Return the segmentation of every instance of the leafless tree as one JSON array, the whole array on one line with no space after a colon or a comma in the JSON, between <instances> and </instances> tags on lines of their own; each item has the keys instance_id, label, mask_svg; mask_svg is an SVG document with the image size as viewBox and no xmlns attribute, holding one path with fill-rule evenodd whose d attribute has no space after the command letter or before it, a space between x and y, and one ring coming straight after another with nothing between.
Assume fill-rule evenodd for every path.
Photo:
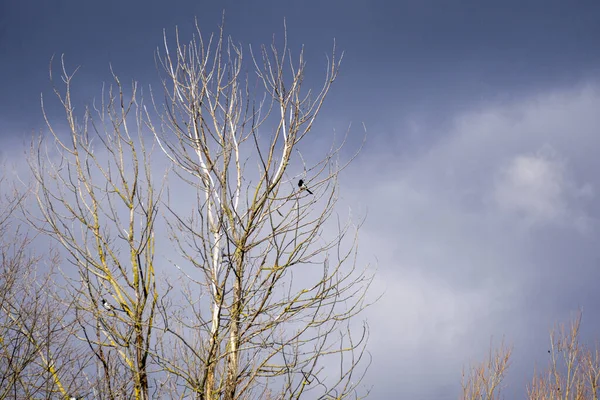
<instances>
[{"instance_id":1,"label":"leafless tree","mask_svg":"<svg viewBox=\"0 0 600 400\"><path fill-rule=\"evenodd\" d=\"M490 353L485 361L477 365L470 367L468 372L463 370L462 379L462 391L461 400L477 400L481 399L488 400L494 400L501 399L502 383L507 371L512 351L512 348L505 346L503 342L495 351L492 351L492 346L490 346Z\"/></svg>"},{"instance_id":2,"label":"leafless tree","mask_svg":"<svg viewBox=\"0 0 600 400\"><path fill-rule=\"evenodd\" d=\"M71 344L69 334L72 330L73 321L67 317L69 305L57 298L54 283L54 273L60 262L56 253L36 254L33 247L35 236L16 218L15 213L24 201L26 195L15 190L7 189L5 179L0 179L3 197L0 201L0 399L11 398L65 398L71 389L75 390L81 381L81 359L77 347Z\"/></svg>"},{"instance_id":3,"label":"leafless tree","mask_svg":"<svg viewBox=\"0 0 600 400\"><path fill-rule=\"evenodd\" d=\"M63 88L55 87L55 93L65 110L66 129L57 129L44 111L54 146L47 146L43 138L32 147L31 167L37 184L36 197L40 214L29 213L29 220L39 231L56 239L66 251L68 259L76 268L77 274L67 274L68 292L74 303L73 311L79 328L76 332L79 338L86 342L95 361L97 376L90 385L98 398L149 399L148 360L158 296L154 264L155 224L161 191L156 191L150 171L151 148L147 148L143 133L142 99L135 83L128 94L115 74L113 86L103 91L100 104L88 107L77 117L71 95L71 84L75 72L69 73L61 59Z\"/></svg>"},{"instance_id":4,"label":"leafless tree","mask_svg":"<svg viewBox=\"0 0 600 400\"><path fill-rule=\"evenodd\" d=\"M346 137L317 154L303 154L302 142L322 141L310 131L338 72L340 59L333 47L322 87L315 92L303 88L305 63L302 49L294 62L285 37L281 50L275 45L262 47L258 56L251 53L247 63L242 57L242 47L224 36L222 28L205 43L198 26L196 34L189 44L180 43L178 33L174 50L170 50L166 34L164 53L157 58L163 69L164 104L153 95L153 107L146 107L136 82L128 93L113 72L113 85L102 93L101 101L76 114L71 92L73 76L61 58L62 87L54 90L65 111L67 126L59 128L45 112L54 147L42 139L32 146L31 166L36 183L37 212L28 212L28 218L37 230L58 240L77 273L65 273L64 280L76 326L71 330L87 347L94 365L87 378L95 399L170 397L207 399L288 398L357 398L369 391L360 387L368 362L366 350L367 324L350 324L367 305L366 293L373 276L356 264L358 224L342 223L335 213L338 196L338 176L347 164L338 162ZM174 278L160 280L154 261L158 211L164 212L166 229L163 239L172 238L181 260L159 271ZM157 186L151 172L163 158L177 176ZM153 154L150 142L157 143L162 151Z\"/></svg>"},{"instance_id":5,"label":"leafless tree","mask_svg":"<svg viewBox=\"0 0 600 400\"><path fill-rule=\"evenodd\" d=\"M580 311L567 328L563 323L555 328L550 332L549 366L542 372L535 372L532 383L527 389L527 399L534 400L598 400L600 393L600 353L597 344L593 349L582 344L579 339L582 315ZM463 372L463 392L461 398L465 400L478 399L500 399L502 385L509 363L512 351L503 345L492 354L491 350L487 360L481 364L471 369L469 373Z\"/></svg>"},{"instance_id":6,"label":"leafless tree","mask_svg":"<svg viewBox=\"0 0 600 400\"><path fill-rule=\"evenodd\" d=\"M349 323L366 305L365 296L372 277L356 264L357 226L339 223L334 214L338 196L338 177L345 165L338 162L341 145L310 152L306 163L301 150L322 139L322 133L313 132L314 122L337 75L341 58L334 47L328 62L323 84L318 91L304 90L305 62L303 49L294 60L284 35L283 45L263 46L256 55L250 47L249 58L243 58L243 48L224 35L223 30L205 40L197 25L195 35L189 43L181 42L177 31L173 48L165 34L164 51L156 57L163 72L164 104L155 97L154 108L161 116L160 122L148 125L180 180L175 194L171 187L167 210L171 237L181 253L182 263L177 265L185 277L180 293L187 303L175 312L170 307L160 307L164 326L159 343L172 349L170 358L162 347L160 363L169 374L165 382L198 399L341 398L360 397L358 389L364 369L359 363L365 355L366 325L354 326ZM147 121L153 120L151 110L147 110Z\"/></svg>"},{"instance_id":7,"label":"leafless tree","mask_svg":"<svg viewBox=\"0 0 600 400\"><path fill-rule=\"evenodd\" d=\"M582 315L581 311L571 322L569 326L562 324L554 328L550 333L549 366L545 372L536 374L531 385L528 389L528 398L532 400L586 400L590 399L597 400L600 394L600 354L597 345L593 350L581 344L579 338Z\"/></svg>"}]
</instances>

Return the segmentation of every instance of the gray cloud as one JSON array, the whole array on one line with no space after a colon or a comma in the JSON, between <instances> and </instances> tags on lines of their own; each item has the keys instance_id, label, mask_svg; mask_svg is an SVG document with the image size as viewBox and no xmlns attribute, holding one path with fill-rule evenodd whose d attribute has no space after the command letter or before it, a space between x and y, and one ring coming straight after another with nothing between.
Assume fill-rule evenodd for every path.
<instances>
[{"instance_id":1,"label":"gray cloud","mask_svg":"<svg viewBox=\"0 0 600 400\"><path fill-rule=\"evenodd\" d=\"M593 243L597 235L596 221L598 217L595 191L599 184L594 151L600 144L596 132L599 125L600 92L594 83L570 90L552 91L517 101L470 111L455 117L442 138L422 152L407 154L385 143L376 143L349 173L358 192L347 185L344 189L353 193L350 202L367 204L370 210L362 241L362 248L377 255L380 266L376 288L387 291L382 301L369 312L373 335L375 398L385 398L393 393L422 398L455 398L462 365L484 357L492 336L499 342L503 335L519 354L511 369L512 396L521 395L536 363L543 366L548 329L558 320L569 319L569 313L581 307L592 311L600 298L597 293L598 253ZM592 314L585 323L598 326ZM397 385L399 375L405 380L400 389Z\"/></svg>"}]
</instances>

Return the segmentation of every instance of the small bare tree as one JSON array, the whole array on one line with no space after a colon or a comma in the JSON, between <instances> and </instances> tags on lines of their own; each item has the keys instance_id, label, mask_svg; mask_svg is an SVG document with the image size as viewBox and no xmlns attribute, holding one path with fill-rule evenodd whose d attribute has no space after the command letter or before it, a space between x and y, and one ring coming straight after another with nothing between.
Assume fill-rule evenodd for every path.
<instances>
[{"instance_id":1,"label":"small bare tree","mask_svg":"<svg viewBox=\"0 0 600 400\"><path fill-rule=\"evenodd\" d=\"M563 323L552 330L550 336L550 347L549 352L550 360L547 372L535 374L532 385L528 388L528 398L532 400L586 400L590 399L597 400L600 395L600 354L597 346L592 350L581 344L579 338L582 314L580 312L573 320L567 328Z\"/></svg>"},{"instance_id":2,"label":"small bare tree","mask_svg":"<svg viewBox=\"0 0 600 400\"><path fill-rule=\"evenodd\" d=\"M462 379L462 391L461 400L501 400L502 382L506 374L512 352L512 348L506 347L503 343L493 352L490 344L490 351L486 360L480 364L470 367L468 372L463 370Z\"/></svg>"},{"instance_id":3,"label":"small bare tree","mask_svg":"<svg viewBox=\"0 0 600 400\"><path fill-rule=\"evenodd\" d=\"M197 25L195 35L189 43L182 43L177 32L173 49L165 34L164 53L157 58L164 72L163 86L167 101L162 106L155 99L155 108L161 116L160 124L148 124L181 181L175 197L171 191L167 217L172 238L186 263L178 266L187 278L181 293L188 304L177 314L167 307L161 308L165 334L161 336L161 344L168 343L173 355L159 359L172 380L186 388L181 396L193 393L197 399L342 398L357 397L363 370L358 365L365 354L366 324L355 331L349 323L365 306L365 294L372 278L355 265L357 231L352 224L331 224L338 196L338 176L344 165L337 164L340 146L309 154L307 164L302 155L302 143L311 144L323 138L311 130L339 69L340 58L334 49L328 61L324 82L318 91L304 90L305 62L303 50L294 61L284 36L283 46L263 46L257 56L250 47L250 58L244 59L242 47L223 35L223 29L205 41ZM183 210L182 195L195 201ZM153 120L147 110L147 121ZM337 367L331 360L337 356Z\"/></svg>"},{"instance_id":4,"label":"small bare tree","mask_svg":"<svg viewBox=\"0 0 600 400\"><path fill-rule=\"evenodd\" d=\"M16 398L64 398L81 380L81 361L77 347L72 345L69 335L72 331L73 321L68 318L69 305L57 300L53 276L60 261L55 253L36 254L33 249L34 237L22 223L16 218L15 213L25 200L25 194L7 190L0 202L0 399ZM1 177L0 186L3 190L5 182Z\"/></svg>"},{"instance_id":5,"label":"small bare tree","mask_svg":"<svg viewBox=\"0 0 600 400\"><path fill-rule=\"evenodd\" d=\"M67 122L65 132L55 128L44 112L55 146L48 149L42 140L33 146L31 165L37 185L37 200L40 216L30 213L28 218L38 230L56 239L66 251L69 261L76 266L77 274L67 274L66 279L70 284L68 295L73 300L79 338L86 342L96 362L97 379L90 383L98 398L122 398L149 399L148 367L150 346L158 297L154 264L154 225L158 211L160 193L155 188L150 171L150 152L145 145L142 100L134 82L131 93L126 94L120 81L113 73L114 85L102 93L101 104L86 108L78 120L71 96L71 84L75 72L69 74L61 58L63 90L55 87L55 93L64 108Z\"/></svg>"},{"instance_id":6,"label":"small bare tree","mask_svg":"<svg viewBox=\"0 0 600 400\"><path fill-rule=\"evenodd\" d=\"M597 346L593 349L588 348L580 343L579 336L582 315L580 312L573 320L568 328L563 323L550 332L550 348L548 352L550 360L547 370L541 373L535 372L532 384L527 389L527 399L534 400L598 400L600 395L600 352ZM461 398L465 400L478 399L500 399L502 381L506 373L512 351L503 345L494 353L490 352L488 359L483 363L471 369L469 374L463 373L463 379L462 383L463 391Z\"/></svg>"}]
</instances>

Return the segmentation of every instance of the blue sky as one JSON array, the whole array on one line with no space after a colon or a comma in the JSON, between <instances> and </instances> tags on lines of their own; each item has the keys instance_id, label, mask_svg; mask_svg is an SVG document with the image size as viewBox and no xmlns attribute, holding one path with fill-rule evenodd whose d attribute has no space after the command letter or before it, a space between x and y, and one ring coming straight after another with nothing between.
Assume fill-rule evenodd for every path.
<instances>
[{"instance_id":1,"label":"blue sky","mask_svg":"<svg viewBox=\"0 0 600 400\"><path fill-rule=\"evenodd\" d=\"M158 83L153 51L161 45L163 28L172 33L177 24L185 37L196 17L205 32L216 30L225 8L227 33L243 44L269 43L273 34L280 35L286 18L291 49L296 50L304 43L309 71L308 80L316 85L334 38L345 56L341 71L316 128L325 136L352 123L356 146L362 137L358 125L365 123L369 137L363 152L341 179L342 203L368 218L361 236L361 258L364 262L376 260L379 268L374 290L385 291L383 299L364 313L371 325L373 363L366 382L374 387L372 398L456 399L462 366L484 357L492 337L514 344L514 357L508 378L507 398L521 398L535 365L546 366L548 329L583 307L583 337L591 341L600 326L595 310L600 300L597 288L600 275L598 242L600 147L600 3L592 1L506 1L488 4L478 1L172 1L21 1L0 3L0 158L22 164L22 143L44 127L39 104L40 93L51 94L47 68L51 55L65 53L69 65L82 65L75 84L76 95L85 102L98 95L102 82L109 80L109 61L122 80L135 79L145 85Z\"/></svg>"}]
</instances>

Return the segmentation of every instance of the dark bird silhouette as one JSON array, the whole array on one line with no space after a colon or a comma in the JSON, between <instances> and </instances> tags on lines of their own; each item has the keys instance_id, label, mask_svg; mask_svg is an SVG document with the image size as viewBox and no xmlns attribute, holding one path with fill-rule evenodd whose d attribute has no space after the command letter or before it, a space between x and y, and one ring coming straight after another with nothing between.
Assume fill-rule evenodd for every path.
<instances>
[{"instance_id":1,"label":"dark bird silhouette","mask_svg":"<svg viewBox=\"0 0 600 400\"><path fill-rule=\"evenodd\" d=\"M108 303L105 299L102 299L102 304L104 308L108 311L114 312L114 307Z\"/></svg>"},{"instance_id":2,"label":"dark bird silhouette","mask_svg":"<svg viewBox=\"0 0 600 400\"><path fill-rule=\"evenodd\" d=\"M308 188L305 184L303 180L301 178L298 183L300 190L305 190L310 194L312 195L313 194Z\"/></svg>"}]
</instances>

